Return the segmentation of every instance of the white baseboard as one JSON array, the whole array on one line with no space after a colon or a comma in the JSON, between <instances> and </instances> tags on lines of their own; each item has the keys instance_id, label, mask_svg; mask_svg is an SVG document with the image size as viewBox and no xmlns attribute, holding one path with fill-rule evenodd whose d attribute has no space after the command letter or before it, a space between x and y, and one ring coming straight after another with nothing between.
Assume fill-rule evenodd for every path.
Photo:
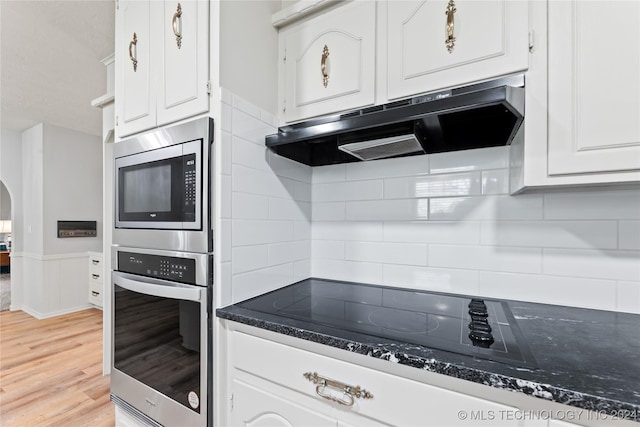
<instances>
[{"instance_id":1,"label":"white baseboard","mask_svg":"<svg viewBox=\"0 0 640 427\"><path fill-rule=\"evenodd\" d=\"M22 306L18 309L21 310L34 317L39 320L55 317L88 309L97 307L90 304L80 306L66 309L47 313L41 313L29 307ZM10 309L13 311L13 307Z\"/></svg>"}]
</instances>

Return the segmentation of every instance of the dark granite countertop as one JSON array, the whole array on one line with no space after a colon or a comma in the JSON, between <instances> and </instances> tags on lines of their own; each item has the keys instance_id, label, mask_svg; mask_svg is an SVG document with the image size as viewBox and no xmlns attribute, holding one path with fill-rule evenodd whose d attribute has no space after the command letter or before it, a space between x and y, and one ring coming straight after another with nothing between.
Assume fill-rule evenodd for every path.
<instances>
[{"instance_id":1,"label":"dark granite countertop","mask_svg":"<svg viewBox=\"0 0 640 427\"><path fill-rule=\"evenodd\" d=\"M509 308L537 364L537 368L530 368L499 362L410 343L403 339L391 339L317 322L255 310L256 304L269 299L269 293L248 301L216 310L218 317L388 361L524 394L551 401L635 421L640 423L640 315L487 298L487 301L504 302ZM304 287L333 286L351 290L355 286L372 286L321 279L308 279L290 286ZM416 291L421 294L433 294L428 292Z\"/></svg>"}]
</instances>

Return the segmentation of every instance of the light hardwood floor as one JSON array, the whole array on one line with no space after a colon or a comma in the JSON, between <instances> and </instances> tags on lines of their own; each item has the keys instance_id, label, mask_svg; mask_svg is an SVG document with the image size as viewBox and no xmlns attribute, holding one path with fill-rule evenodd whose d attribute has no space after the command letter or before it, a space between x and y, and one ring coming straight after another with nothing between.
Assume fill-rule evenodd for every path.
<instances>
[{"instance_id":1,"label":"light hardwood floor","mask_svg":"<svg viewBox=\"0 0 640 427\"><path fill-rule=\"evenodd\" d=\"M38 320L21 311L0 313L0 426L5 427L24 427L47 426L53 427L114 426L114 406L109 400L109 377L102 377L102 312L96 308L43 320Z\"/></svg>"}]
</instances>

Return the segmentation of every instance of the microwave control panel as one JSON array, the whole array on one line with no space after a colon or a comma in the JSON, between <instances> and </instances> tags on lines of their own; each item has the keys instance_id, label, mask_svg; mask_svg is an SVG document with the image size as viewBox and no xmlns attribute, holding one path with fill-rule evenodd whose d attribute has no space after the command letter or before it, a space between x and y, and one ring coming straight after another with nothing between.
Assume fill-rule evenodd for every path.
<instances>
[{"instance_id":1,"label":"microwave control panel","mask_svg":"<svg viewBox=\"0 0 640 427\"><path fill-rule=\"evenodd\" d=\"M194 154L183 155L184 191L184 204L185 222L195 221L196 204L197 194L197 184L196 155Z\"/></svg>"},{"instance_id":2,"label":"microwave control panel","mask_svg":"<svg viewBox=\"0 0 640 427\"><path fill-rule=\"evenodd\" d=\"M182 258L118 251L118 271L144 276L168 280L176 282L196 284L196 259Z\"/></svg>"}]
</instances>

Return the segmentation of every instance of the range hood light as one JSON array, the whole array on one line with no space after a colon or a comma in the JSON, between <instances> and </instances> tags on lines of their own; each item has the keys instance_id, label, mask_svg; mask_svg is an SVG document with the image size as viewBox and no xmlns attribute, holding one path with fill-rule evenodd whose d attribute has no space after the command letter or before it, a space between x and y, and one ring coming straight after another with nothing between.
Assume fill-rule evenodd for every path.
<instances>
[{"instance_id":1,"label":"range hood light","mask_svg":"<svg viewBox=\"0 0 640 427\"><path fill-rule=\"evenodd\" d=\"M357 142L338 145L338 149L355 157L363 161L380 159L390 157L405 155L419 152L424 154L424 150L414 134L407 134L360 142Z\"/></svg>"}]
</instances>

